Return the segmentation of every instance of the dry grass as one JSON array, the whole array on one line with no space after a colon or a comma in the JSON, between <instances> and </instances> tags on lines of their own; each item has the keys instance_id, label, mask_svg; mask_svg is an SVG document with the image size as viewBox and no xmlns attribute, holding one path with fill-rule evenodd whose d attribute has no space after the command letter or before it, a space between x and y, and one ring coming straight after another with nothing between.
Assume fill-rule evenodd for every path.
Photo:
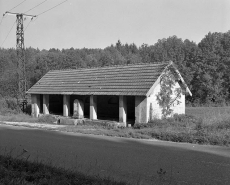
<instances>
[{"instance_id":1,"label":"dry grass","mask_svg":"<svg viewBox=\"0 0 230 185\"><path fill-rule=\"evenodd\" d=\"M173 118L162 120L154 120L150 123L146 124L137 124L132 128L118 128L114 125L108 124L104 121L100 122L91 122L87 121L80 125L74 126L67 126L60 128L56 128L59 130L69 132L75 132L87 134L101 135L133 138L156 139L178 142L183 142L205 144L230 146L230 107L190 107L186 109L186 115L176 116ZM28 115L23 114L19 114L12 114L5 116L0 116L0 120L13 121L49 123L54 124L55 118L50 115L37 118L32 118Z\"/></svg>"},{"instance_id":2,"label":"dry grass","mask_svg":"<svg viewBox=\"0 0 230 185\"><path fill-rule=\"evenodd\" d=\"M230 118L230 107L187 107L186 110L186 114L188 115L192 115L203 119L203 122L206 124L213 124L227 120L229 120Z\"/></svg>"},{"instance_id":3,"label":"dry grass","mask_svg":"<svg viewBox=\"0 0 230 185\"><path fill-rule=\"evenodd\" d=\"M45 123L54 124L54 123L56 120L55 116L51 115L45 115L41 116L38 118L34 118L27 114L21 113L18 113L14 114L10 114L4 115L0 115L0 121L5 121L22 122L39 123Z\"/></svg>"},{"instance_id":4,"label":"dry grass","mask_svg":"<svg viewBox=\"0 0 230 185\"><path fill-rule=\"evenodd\" d=\"M14 158L8 154L4 155L0 155L0 184L10 184L14 185L25 184L64 184L62 185L69 184L74 184L97 185L124 185L128 183L122 182L118 182L108 177L104 178L96 176L90 176L80 172L71 170L67 170L63 168L59 167L52 166L49 164L45 164L42 162L35 161L31 162L27 159L31 156L25 154L24 150L22 153L17 156L21 157Z\"/></svg>"}]
</instances>

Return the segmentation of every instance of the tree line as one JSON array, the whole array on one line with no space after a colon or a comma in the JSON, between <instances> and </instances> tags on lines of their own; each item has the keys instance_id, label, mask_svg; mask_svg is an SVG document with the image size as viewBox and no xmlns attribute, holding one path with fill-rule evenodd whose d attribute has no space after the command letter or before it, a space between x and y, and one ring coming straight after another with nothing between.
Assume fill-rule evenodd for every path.
<instances>
[{"instance_id":1,"label":"tree line","mask_svg":"<svg viewBox=\"0 0 230 185\"><path fill-rule=\"evenodd\" d=\"M76 49L72 48L59 50L59 49L52 48L48 50L41 50L29 47L25 49L26 61L27 84L29 89L33 85L45 74L50 70L61 69L73 69L80 68L99 67L115 65L123 65L141 63L157 63L171 60L175 63L177 67L191 91L193 95L192 97L187 97L187 103L194 106L203 105L228 105L230 101L230 31L223 33L209 33L197 44L194 42L187 39L183 40L175 36L158 40L158 42L153 45L142 44L139 48L134 43L130 44L124 44L119 41L113 45L109 46L104 49L89 49L85 48L81 49ZM5 97L15 97L17 94L17 57L16 50L12 48L5 49L0 47L0 96Z\"/></svg>"}]
</instances>

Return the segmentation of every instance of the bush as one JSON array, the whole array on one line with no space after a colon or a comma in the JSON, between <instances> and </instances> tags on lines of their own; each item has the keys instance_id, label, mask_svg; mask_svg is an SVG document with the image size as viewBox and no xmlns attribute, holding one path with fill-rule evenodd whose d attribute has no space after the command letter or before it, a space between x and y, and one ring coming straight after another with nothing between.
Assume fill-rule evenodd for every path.
<instances>
[{"instance_id":1,"label":"bush","mask_svg":"<svg viewBox=\"0 0 230 185\"><path fill-rule=\"evenodd\" d=\"M8 109L15 110L19 111L20 109L20 108L17 103L17 100L13 98L8 98L10 99L5 99L7 106Z\"/></svg>"},{"instance_id":2,"label":"bush","mask_svg":"<svg viewBox=\"0 0 230 185\"><path fill-rule=\"evenodd\" d=\"M17 100L13 98L2 98L1 96L0 101L0 114L2 115L6 115L19 113L21 112L20 108L17 104Z\"/></svg>"}]
</instances>

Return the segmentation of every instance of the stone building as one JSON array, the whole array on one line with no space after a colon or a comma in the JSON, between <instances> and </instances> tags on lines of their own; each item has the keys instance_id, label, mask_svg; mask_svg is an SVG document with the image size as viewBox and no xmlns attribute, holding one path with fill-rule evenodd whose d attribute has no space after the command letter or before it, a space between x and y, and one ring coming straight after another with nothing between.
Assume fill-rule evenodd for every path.
<instances>
[{"instance_id":1,"label":"stone building","mask_svg":"<svg viewBox=\"0 0 230 185\"><path fill-rule=\"evenodd\" d=\"M98 119L105 119L116 120L120 122L126 123L129 121L132 123L145 123L154 118L161 118L162 114L162 109L159 105L156 96L160 91L161 87L161 80L162 76L171 66L179 76L175 82L175 87L181 88L183 92L179 98L180 104L172 104L173 114L185 114L185 93L191 93L178 71L172 62L164 62L166 63L143 64L94 68L81 69L63 70L53 70L44 75L38 82L26 92L31 95L32 103L32 115L37 118L39 114L61 114L68 117L77 114L83 117L88 118L93 120ZM74 102L78 101L78 106L80 106L75 113Z\"/></svg>"}]
</instances>

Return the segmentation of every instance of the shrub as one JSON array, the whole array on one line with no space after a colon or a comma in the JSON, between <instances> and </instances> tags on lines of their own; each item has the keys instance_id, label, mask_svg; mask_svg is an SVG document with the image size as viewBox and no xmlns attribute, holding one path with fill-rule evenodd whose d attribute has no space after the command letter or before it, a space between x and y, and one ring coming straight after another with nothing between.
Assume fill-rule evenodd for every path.
<instances>
[{"instance_id":1,"label":"shrub","mask_svg":"<svg viewBox=\"0 0 230 185\"><path fill-rule=\"evenodd\" d=\"M11 98L7 99L9 98L5 99L7 106L8 109L15 110L19 111L20 109L20 108L17 103L17 100L13 98Z\"/></svg>"},{"instance_id":2,"label":"shrub","mask_svg":"<svg viewBox=\"0 0 230 185\"><path fill-rule=\"evenodd\" d=\"M3 115L15 114L21 112L20 109L20 108L17 104L17 100L13 98L0 98L0 114Z\"/></svg>"}]
</instances>

